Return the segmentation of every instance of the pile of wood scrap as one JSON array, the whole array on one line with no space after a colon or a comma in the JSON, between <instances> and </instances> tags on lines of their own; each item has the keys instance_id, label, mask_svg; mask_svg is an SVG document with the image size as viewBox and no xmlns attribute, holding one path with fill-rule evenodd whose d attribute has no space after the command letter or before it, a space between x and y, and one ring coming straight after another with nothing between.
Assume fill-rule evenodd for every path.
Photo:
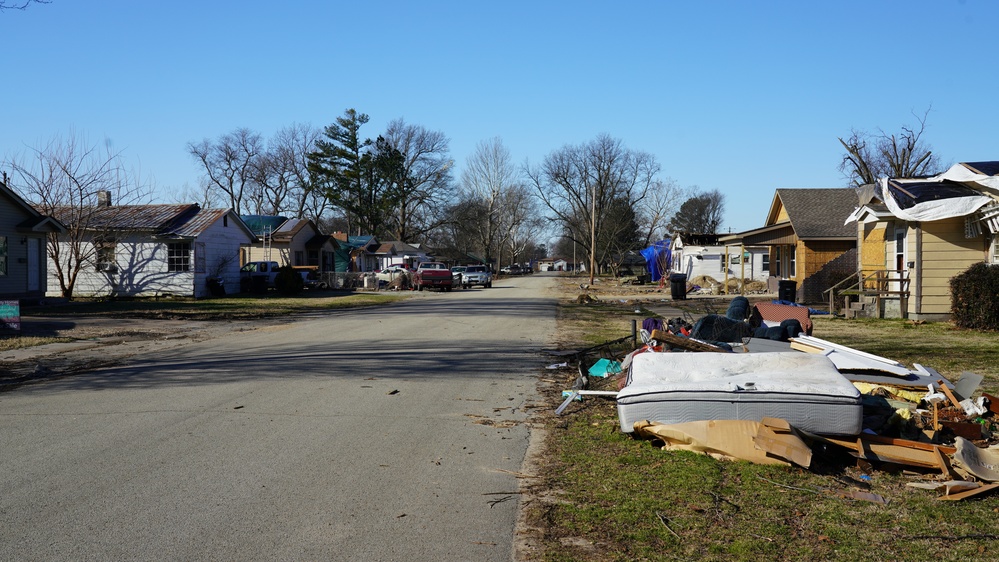
<instances>
[{"instance_id":1,"label":"pile of wood scrap","mask_svg":"<svg viewBox=\"0 0 999 562\"><path fill-rule=\"evenodd\" d=\"M652 420L634 422L635 434L661 444L664 449L690 449L720 458L739 459L768 464L780 463L811 467L813 450L838 450L855 458L858 465L868 468L900 469L929 476L913 486L942 492L941 500L956 500L993 492L999 485L999 398L978 390L983 377L966 371L954 384L934 369L917 364L910 368L899 362L801 333L776 351L795 351L826 356L841 374L859 390L863 399L863 432L851 437L821 435L799 430L783 419L741 420L716 419L674 423ZM624 372L617 377L624 384L633 353L733 353L728 349L663 330L652 330L642 348L622 357ZM587 391L585 382L573 389L574 399L591 394L616 399L614 391Z\"/></svg>"}]
</instances>

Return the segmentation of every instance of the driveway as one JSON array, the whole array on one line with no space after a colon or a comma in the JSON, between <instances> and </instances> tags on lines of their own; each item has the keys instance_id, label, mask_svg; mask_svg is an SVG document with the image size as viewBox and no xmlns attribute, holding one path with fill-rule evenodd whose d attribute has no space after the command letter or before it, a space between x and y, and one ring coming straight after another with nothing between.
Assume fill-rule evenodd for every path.
<instances>
[{"instance_id":1,"label":"driveway","mask_svg":"<svg viewBox=\"0 0 999 562\"><path fill-rule=\"evenodd\" d=\"M500 282L490 289L428 294L390 307L326 313L304 320L139 352L121 365L34 383L0 395L0 559L155 559L511 560L522 464L531 432L524 422L536 399L537 372L547 361L539 352L555 333L555 300L546 293L551 278L528 276Z\"/></svg>"}]
</instances>

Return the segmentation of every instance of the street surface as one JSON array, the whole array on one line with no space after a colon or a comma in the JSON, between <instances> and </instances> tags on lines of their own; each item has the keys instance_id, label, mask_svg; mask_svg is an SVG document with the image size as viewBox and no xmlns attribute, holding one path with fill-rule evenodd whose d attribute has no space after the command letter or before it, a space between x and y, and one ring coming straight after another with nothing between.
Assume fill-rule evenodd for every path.
<instances>
[{"instance_id":1,"label":"street surface","mask_svg":"<svg viewBox=\"0 0 999 562\"><path fill-rule=\"evenodd\" d=\"M425 294L389 307L317 313L301 320L134 356L119 366L30 384L0 394L0 560L166 559L185 560L512 560L520 471L529 437L525 409L536 401L536 379L547 359L539 353L555 332L555 300L547 291L553 278L536 275L498 281L493 288Z\"/></svg>"}]
</instances>

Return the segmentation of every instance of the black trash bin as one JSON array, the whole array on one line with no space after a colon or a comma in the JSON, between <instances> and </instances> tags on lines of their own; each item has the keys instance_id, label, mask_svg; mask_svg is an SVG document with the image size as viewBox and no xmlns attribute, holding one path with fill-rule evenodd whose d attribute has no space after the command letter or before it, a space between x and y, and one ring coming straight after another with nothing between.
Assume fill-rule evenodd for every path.
<instances>
[{"instance_id":1,"label":"black trash bin","mask_svg":"<svg viewBox=\"0 0 999 562\"><path fill-rule=\"evenodd\" d=\"M207 283L209 292L213 296L225 296L224 280L220 278L213 277L208 279Z\"/></svg>"},{"instance_id":2,"label":"black trash bin","mask_svg":"<svg viewBox=\"0 0 999 562\"><path fill-rule=\"evenodd\" d=\"M796 302L796 281L792 280L779 280L778 285L778 299L783 301Z\"/></svg>"},{"instance_id":3,"label":"black trash bin","mask_svg":"<svg viewBox=\"0 0 999 562\"><path fill-rule=\"evenodd\" d=\"M671 296L673 300L686 300L686 286L687 278L686 274L678 273L674 273L669 276L671 291Z\"/></svg>"}]
</instances>

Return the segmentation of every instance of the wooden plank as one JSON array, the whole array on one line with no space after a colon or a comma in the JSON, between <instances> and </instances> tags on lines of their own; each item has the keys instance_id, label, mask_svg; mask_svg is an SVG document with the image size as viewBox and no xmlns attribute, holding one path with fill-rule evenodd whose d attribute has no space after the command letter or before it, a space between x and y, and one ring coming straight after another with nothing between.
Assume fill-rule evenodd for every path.
<instances>
[{"instance_id":1,"label":"wooden plank","mask_svg":"<svg viewBox=\"0 0 999 562\"><path fill-rule=\"evenodd\" d=\"M943 392L948 398L953 406L959 410L963 410L959 400L955 396L943 380L937 380L937 385L941 388Z\"/></svg>"},{"instance_id":2,"label":"wooden plank","mask_svg":"<svg viewBox=\"0 0 999 562\"><path fill-rule=\"evenodd\" d=\"M717 346L712 345L689 338L678 336L667 331L657 329L652 331L650 337L655 340L669 344L670 346L677 347L691 351L706 352L717 352L728 353L729 351Z\"/></svg>"},{"instance_id":3,"label":"wooden plank","mask_svg":"<svg viewBox=\"0 0 999 562\"><path fill-rule=\"evenodd\" d=\"M953 454L955 449L951 447L945 447L904 440L864 435L854 439L848 439L824 436L818 437L827 442L842 446L855 452L859 457L869 460L916 466L924 468L939 469L941 465L938 454Z\"/></svg>"},{"instance_id":4,"label":"wooden plank","mask_svg":"<svg viewBox=\"0 0 999 562\"><path fill-rule=\"evenodd\" d=\"M999 483L993 483L971 490L950 495L941 496L936 499L943 501L958 501L974 496L992 491L999 487Z\"/></svg>"}]
</instances>

